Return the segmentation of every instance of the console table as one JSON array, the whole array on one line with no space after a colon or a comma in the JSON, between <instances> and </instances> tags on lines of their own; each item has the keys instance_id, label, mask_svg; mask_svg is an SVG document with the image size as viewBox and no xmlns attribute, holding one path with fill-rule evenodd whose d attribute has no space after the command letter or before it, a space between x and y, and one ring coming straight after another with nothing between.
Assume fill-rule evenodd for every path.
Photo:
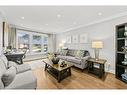
<instances>
[{"instance_id":1,"label":"console table","mask_svg":"<svg viewBox=\"0 0 127 95\"><path fill-rule=\"evenodd\" d=\"M96 75L100 78L102 78L104 76L105 70L105 66L106 60L104 59L100 59L96 60L95 58L90 58L87 60L88 64L88 72L90 72ZM99 66L99 68L94 67L94 64L98 64Z\"/></svg>"},{"instance_id":2,"label":"console table","mask_svg":"<svg viewBox=\"0 0 127 95\"><path fill-rule=\"evenodd\" d=\"M6 56L8 60L9 61L13 61L19 64L23 64L23 59L24 53L6 53L8 54L3 54Z\"/></svg>"}]
</instances>

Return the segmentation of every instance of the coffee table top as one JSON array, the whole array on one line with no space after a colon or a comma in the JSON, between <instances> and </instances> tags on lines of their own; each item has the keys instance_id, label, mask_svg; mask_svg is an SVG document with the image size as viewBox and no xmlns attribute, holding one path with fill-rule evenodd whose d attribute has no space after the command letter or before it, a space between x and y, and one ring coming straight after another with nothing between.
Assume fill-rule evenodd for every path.
<instances>
[{"instance_id":1,"label":"coffee table top","mask_svg":"<svg viewBox=\"0 0 127 95\"><path fill-rule=\"evenodd\" d=\"M69 68L73 66L71 63L64 60L59 59L61 60L57 63L59 64L53 64L53 63L50 59L46 58L48 59L43 59L43 62L49 65L53 68L59 71L61 71L65 69ZM63 61L65 61L65 64L68 64L64 67L60 67L60 66Z\"/></svg>"}]
</instances>

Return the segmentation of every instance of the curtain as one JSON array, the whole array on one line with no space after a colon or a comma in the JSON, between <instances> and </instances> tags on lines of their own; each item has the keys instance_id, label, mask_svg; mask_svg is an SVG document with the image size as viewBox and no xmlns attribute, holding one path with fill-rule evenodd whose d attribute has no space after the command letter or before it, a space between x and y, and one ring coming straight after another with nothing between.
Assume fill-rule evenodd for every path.
<instances>
[{"instance_id":1,"label":"curtain","mask_svg":"<svg viewBox=\"0 0 127 95\"><path fill-rule=\"evenodd\" d=\"M16 28L12 27L11 27L8 34L8 42L9 40L8 45L11 46L12 48L16 48Z\"/></svg>"},{"instance_id":2,"label":"curtain","mask_svg":"<svg viewBox=\"0 0 127 95\"><path fill-rule=\"evenodd\" d=\"M48 37L49 35L48 40L49 44L48 47L48 51L51 53L57 51L55 50L56 48L56 35L54 34L49 34Z\"/></svg>"}]
</instances>

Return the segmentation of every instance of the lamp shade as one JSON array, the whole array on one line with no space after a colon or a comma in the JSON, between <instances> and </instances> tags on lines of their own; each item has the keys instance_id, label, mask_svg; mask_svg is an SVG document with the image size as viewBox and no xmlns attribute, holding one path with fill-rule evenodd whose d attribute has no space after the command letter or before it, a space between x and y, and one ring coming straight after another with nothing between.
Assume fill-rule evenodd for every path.
<instances>
[{"instance_id":1,"label":"lamp shade","mask_svg":"<svg viewBox=\"0 0 127 95\"><path fill-rule=\"evenodd\" d=\"M60 42L59 47L63 47L63 43L61 43Z\"/></svg>"},{"instance_id":2,"label":"lamp shade","mask_svg":"<svg viewBox=\"0 0 127 95\"><path fill-rule=\"evenodd\" d=\"M92 41L92 48L103 48L103 42L101 41Z\"/></svg>"}]
</instances>

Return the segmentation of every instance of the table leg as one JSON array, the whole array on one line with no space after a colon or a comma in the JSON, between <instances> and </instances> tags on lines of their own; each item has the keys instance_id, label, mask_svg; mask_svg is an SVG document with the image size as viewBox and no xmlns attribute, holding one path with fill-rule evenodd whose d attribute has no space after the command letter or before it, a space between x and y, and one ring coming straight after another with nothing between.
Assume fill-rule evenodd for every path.
<instances>
[{"instance_id":1,"label":"table leg","mask_svg":"<svg viewBox=\"0 0 127 95\"><path fill-rule=\"evenodd\" d=\"M102 64L101 63L99 69L100 67L100 72L99 76L101 79L104 73L104 65Z\"/></svg>"},{"instance_id":2,"label":"table leg","mask_svg":"<svg viewBox=\"0 0 127 95\"><path fill-rule=\"evenodd\" d=\"M90 71L90 69L93 70L93 62L88 62L88 74Z\"/></svg>"},{"instance_id":3,"label":"table leg","mask_svg":"<svg viewBox=\"0 0 127 95\"><path fill-rule=\"evenodd\" d=\"M47 64L45 62L45 72L47 68Z\"/></svg>"},{"instance_id":4,"label":"table leg","mask_svg":"<svg viewBox=\"0 0 127 95\"><path fill-rule=\"evenodd\" d=\"M23 61L21 57L21 64L23 64Z\"/></svg>"},{"instance_id":5,"label":"table leg","mask_svg":"<svg viewBox=\"0 0 127 95\"><path fill-rule=\"evenodd\" d=\"M58 81L60 84L61 78L61 72L59 70L58 75Z\"/></svg>"},{"instance_id":6,"label":"table leg","mask_svg":"<svg viewBox=\"0 0 127 95\"><path fill-rule=\"evenodd\" d=\"M69 76L71 76L71 68L69 68Z\"/></svg>"}]
</instances>

